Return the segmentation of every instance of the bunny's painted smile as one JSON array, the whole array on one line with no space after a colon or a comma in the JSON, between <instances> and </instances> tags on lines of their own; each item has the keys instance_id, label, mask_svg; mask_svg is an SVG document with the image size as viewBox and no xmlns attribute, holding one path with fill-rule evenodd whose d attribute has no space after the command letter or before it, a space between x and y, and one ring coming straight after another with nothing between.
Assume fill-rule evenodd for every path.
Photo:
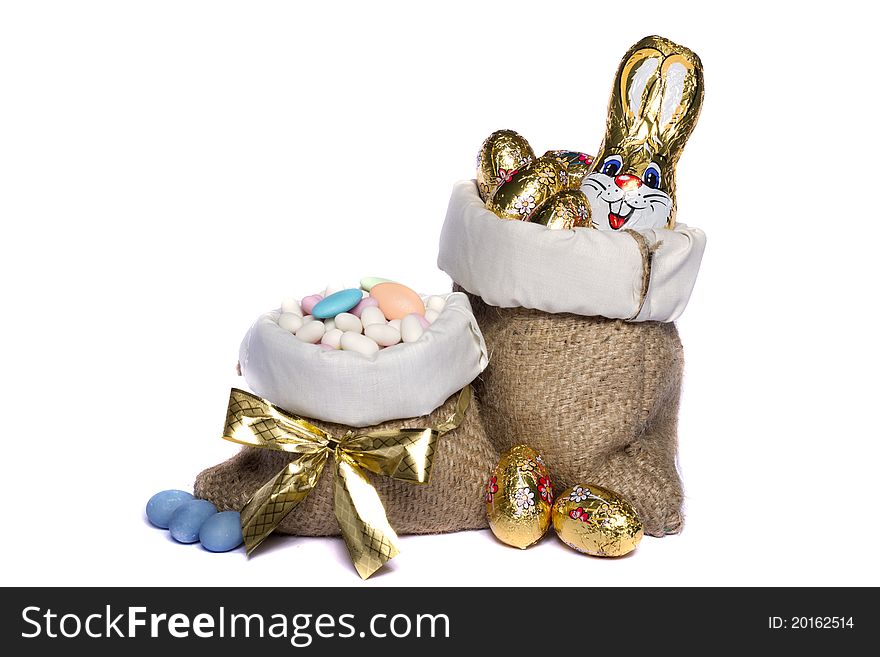
<instances>
[{"instance_id":1,"label":"bunny's painted smile","mask_svg":"<svg viewBox=\"0 0 880 657\"><path fill-rule=\"evenodd\" d=\"M612 206L608 216L608 221L612 229L617 230L621 228L628 220L636 209L628 204L622 200ZM627 208L625 212L623 208Z\"/></svg>"}]
</instances>

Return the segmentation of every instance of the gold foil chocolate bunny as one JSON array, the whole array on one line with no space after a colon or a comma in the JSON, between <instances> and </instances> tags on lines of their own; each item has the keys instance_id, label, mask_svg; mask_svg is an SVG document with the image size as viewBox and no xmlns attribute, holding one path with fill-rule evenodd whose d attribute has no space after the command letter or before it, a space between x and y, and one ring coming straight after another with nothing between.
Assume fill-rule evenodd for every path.
<instances>
[{"instance_id":1,"label":"gold foil chocolate bunny","mask_svg":"<svg viewBox=\"0 0 880 657\"><path fill-rule=\"evenodd\" d=\"M605 137L591 172L584 178L581 189L590 201L592 223L598 228L615 230L626 229L673 228L675 221L675 167L682 150L698 119L704 95L702 64L695 53L662 37L650 35L632 46L620 63L610 98Z\"/></svg>"}]
</instances>

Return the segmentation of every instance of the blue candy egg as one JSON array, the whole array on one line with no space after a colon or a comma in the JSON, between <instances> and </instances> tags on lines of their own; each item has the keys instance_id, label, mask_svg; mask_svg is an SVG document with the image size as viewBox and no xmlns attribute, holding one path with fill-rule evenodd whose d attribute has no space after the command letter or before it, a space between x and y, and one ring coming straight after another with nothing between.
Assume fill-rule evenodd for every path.
<instances>
[{"instance_id":1,"label":"blue candy egg","mask_svg":"<svg viewBox=\"0 0 880 657\"><path fill-rule=\"evenodd\" d=\"M199 537L203 547L212 552L225 552L238 547L243 541L241 526L240 513L233 511L225 511L211 516L205 521L200 530Z\"/></svg>"},{"instance_id":2,"label":"blue candy egg","mask_svg":"<svg viewBox=\"0 0 880 657\"><path fill-rule=\"evenodd\" d=\"M181 543L193 543L198 541L200 529L206 520L217 513L216 507L209 501L196 499L183 503L173 514L169 523L169 528L172 538Z\"/></svg>"},{"instance_id":3,"label":"blue candy egg","mask_svg":"<svg viewBox=\"0 0 880 657\"><path fill-rule=\"evenodd\" d=\"M194 496L187 492L180 490L166 490L155 494L151 497L146 506L146 514L149 521L154 525L160 528L167 529L172 516L179 506L186 502L193 500Z\"/></svg>"},{"instance_id":4,"label":"blue candy egg","mask_svg":"<svg viewBox=\"0 0 880 657\"><path fill-rule=\"evenodd\" d=\"M316 304L313 309L311 314L318 319L324 319L334 317L338 314L349 311L360 302L363 297L361 290L352 288L339 291L326 297Z\"/></svg>"}]
</instances>

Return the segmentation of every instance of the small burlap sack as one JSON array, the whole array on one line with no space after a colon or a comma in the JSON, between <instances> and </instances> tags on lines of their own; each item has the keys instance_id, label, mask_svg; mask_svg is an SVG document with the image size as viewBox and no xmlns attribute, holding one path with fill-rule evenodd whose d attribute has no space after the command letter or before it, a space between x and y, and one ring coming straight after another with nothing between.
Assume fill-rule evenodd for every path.
<instances>
[{"instance_id":1,"label":"small burlap sack","mask_svg":"<svg viewBox=\"0 0 880 657\"><path fill-rule=\"evenodd\" d=\"M465 294L449 294L446 308L418 341L395 346L368 357L349 352L321 350L301 342L278 326L278 310L260 316L243 339L238 356L242 375L253 392L278 407L301 418L336 437L382 429L427 428L443 423L454 413L459 390L476 378L488 362L485 344ZM383 502L391 526L400 534L436 533L487 527L482 488L499 455L487 438L481 418L479 401L473 398L460 426L438 438L429 484L406 483L366 472ZM236 456L199 474L194 487L196 496L212 501L220 509L240 511L251 496L292 460L286 453L244 446ZM283 520L277 530L286 533L311 536L340 534L333 508L333 463L328 461L314 490Z\"/></svg>"},{"instance_id":2,"label":"small burlap sack","mask_svg":"<svg viewBox=\"0 0 880 657\"><path fill-rule=\"evenodd\" d=\"M485 480L497 461L498 454L486 437L477 400L473 398L464 420L458 428L439 438L433 462L430 483L421 485L396 481L390 478L367 473L383 502L389 522L398 534L439 533L487 527L484 499ZM194 485L195 496L213 502L219 509L240 511L254 492L278 473L292 459L286 453L244 446L236 456L199 474ZM333 508L333 463L328 461L315 488L306 499L283 520L276 531L305 536L339 535L339 530ZM429 415L411 419L390 421L358 431L434 426L444 421L455 411L456 394ZM311 424L336 436L341 436L355 427L310 420Z\"/></svg>"},{"instance_id":3,"label":"small burlap sack","mask_svg":"<svg viewBox=\"0 0 880 657\"><path fill-rule=\"evenodd\" d=\"M676 462L677 421L683 366L682 346L673 320L684 309L695 280L706 239L700 231L682 226L669 230L622 233L584 229L551 231L542 226L499 219L484 207L470 181L456 185L441 237L439 264L468 295L489 351L490 365L474 384L488 436L499 451L524 442L542 453L557 491L578 483L592 483L618 491L639 510L647 534L660 536L681 531L683 492Z\"/></svg>"}]
</instances>

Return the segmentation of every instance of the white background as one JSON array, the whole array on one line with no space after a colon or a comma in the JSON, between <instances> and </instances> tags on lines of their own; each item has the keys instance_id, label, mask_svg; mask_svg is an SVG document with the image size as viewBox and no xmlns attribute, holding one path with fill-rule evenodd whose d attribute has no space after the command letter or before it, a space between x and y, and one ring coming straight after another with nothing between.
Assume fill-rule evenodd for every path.
<instances>
[{"instance_id":1,"label":"white background","mask_svg":"<svg viewBox=\"0 0 880 657\"><path fill-rule=\"evenodd\" d=\"M835 2L828 7L655 2L399 3L37 2L3 3L0 13L0 186L3 375L0 579L3 584L234 585L621 584L880 584L876 563L878 470L877 207L878 154L875 13L870 3ZM339 539L278 538L248 561L241 551L220 555L178 544L143 520L143 505L154 491L189 487L198 471L235 453L219 436L240 339L254 317L288 294L303 295L371 274L398 279L424 292L447 291L451 282L435 265L438 236L453 181L472 177L477 147L491 130L511 127L528 137L537 151L566 147L595 153L602 136L608 95L617 61L633 42L656 32L695 49L705 65L706 98L702 116L678 169L679 220L705 229L710 241L691 304L679 323L687 360L680 432L681 461L687 496L687 523L682 536L646 540L629 559L601 560L575 554L552 537L525 553L502 546L486 531L402 539L403 551L384 572L361 584Z\"/></svg>"}]
</instances>

